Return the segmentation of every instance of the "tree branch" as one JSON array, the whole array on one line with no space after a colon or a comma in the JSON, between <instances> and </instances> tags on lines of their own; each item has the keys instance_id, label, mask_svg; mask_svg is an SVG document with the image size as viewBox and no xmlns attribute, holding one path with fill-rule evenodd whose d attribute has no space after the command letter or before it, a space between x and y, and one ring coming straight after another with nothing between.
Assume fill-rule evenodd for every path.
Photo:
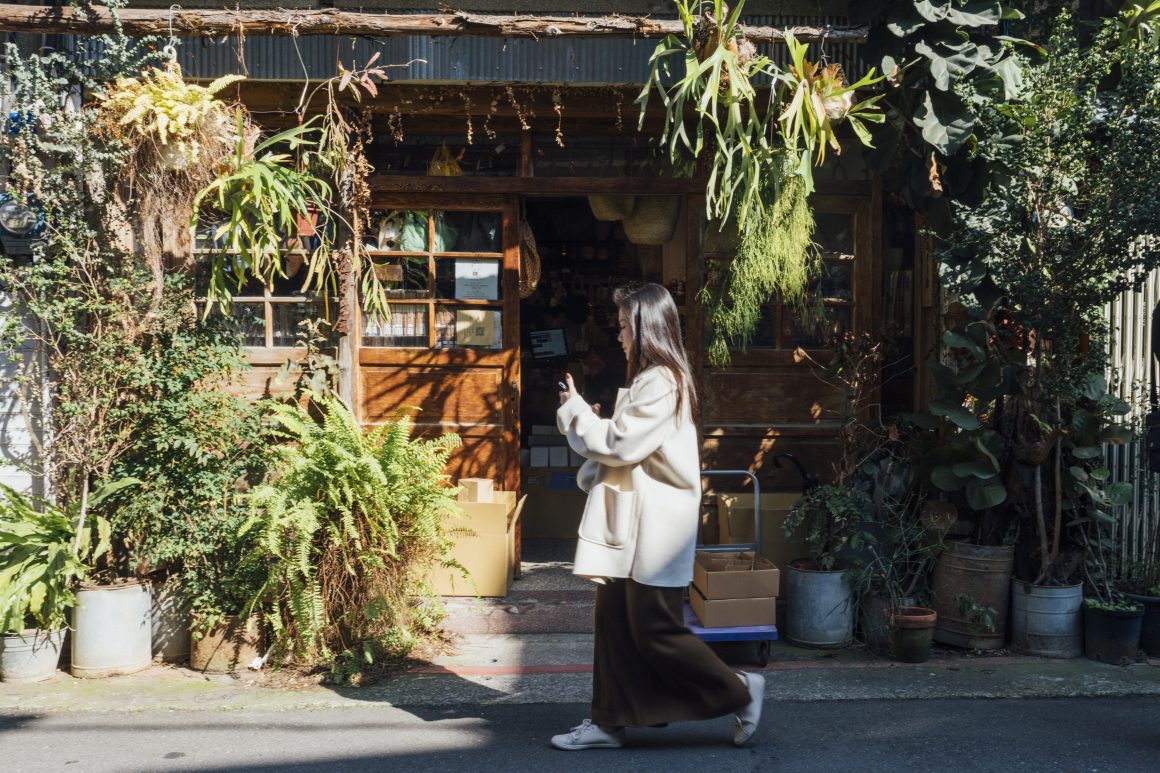
<instances>
[{"instance_id":1,"label":"tree branch","mask_svg":"<svg viewBox=\"0 0 1160 773\"><path fill-rule=\"evenodd\" d=\"M204 36L238 34L288 36L313 35L337 35L387 37L414 35L439 36L513 37L659 38L669 34L683 34L680 20L654 19L647 16L567 16L493 15L454 11L432 14L373 14L330 9L308 10L275 9L223 10L204 9L188 10L145 9L123 8L117 14L125 34L132 37L177 35ZM114 31L113 15L107 9L0 4L0 32L93 35ZM795 36L802 41L864 42L869 32L866 26L835 27L827 25L791 27ZM741 29L751 41L782 41L785 29L741 25Z\"/></svg>"}]
</instances>

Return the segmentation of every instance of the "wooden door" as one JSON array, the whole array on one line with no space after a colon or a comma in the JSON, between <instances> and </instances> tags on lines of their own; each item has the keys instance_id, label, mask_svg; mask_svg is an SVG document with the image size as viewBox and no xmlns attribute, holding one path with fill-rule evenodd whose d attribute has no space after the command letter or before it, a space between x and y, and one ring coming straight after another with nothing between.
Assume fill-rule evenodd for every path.
<instances>
[{"instance_id":1,"label":"wooden door","mask_svg":"<svg viewBox=\"0 0 1160 773\"><path fill-rule=\"evenodd\" d=\"M512 198L413 196L376 199L364 246L375 248L368 253L388 289L390 319L381 319L360 313L355 401L363 424L372 425L389 420L400 407L413 406L421 409L415 419L418 431L430 436L454 431L464 442L452 459L452 476L492 478L504 490L519 491L519 383L518 208Z\"/></svg>"}]
</instances>

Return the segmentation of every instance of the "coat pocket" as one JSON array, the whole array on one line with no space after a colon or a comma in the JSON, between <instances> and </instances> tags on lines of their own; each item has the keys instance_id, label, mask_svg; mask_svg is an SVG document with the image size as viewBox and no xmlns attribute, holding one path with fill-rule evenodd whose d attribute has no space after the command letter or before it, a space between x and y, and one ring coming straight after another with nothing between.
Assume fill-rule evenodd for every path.
<instances>
[{"instance_id":1,"label":"coat pocket","mask_svg":"<svg viewBox=\"0 0 1160 773\"><path fill-rule=\"evenodd\" d=\"M635 493L604 484L598 484L590 491L580 526L579 537L587 541L613 548L622 548L635 544L638 516Z\"/></svg>"}]
</instances>

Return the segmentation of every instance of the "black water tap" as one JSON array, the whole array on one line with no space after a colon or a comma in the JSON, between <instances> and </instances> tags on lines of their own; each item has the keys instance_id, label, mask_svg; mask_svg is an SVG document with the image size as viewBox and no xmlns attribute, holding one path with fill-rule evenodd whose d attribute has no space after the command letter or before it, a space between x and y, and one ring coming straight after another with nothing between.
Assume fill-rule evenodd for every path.
<instances>
[{"instance_id":1,"label":"black water tap","mask_svg":"<svg viewBox=\"0 0 1160 773\"><path fill-rule=\"evenodd\" d=\"M820 481L813 475L806 471L805 467L801 462L793 453L787 452L782 452L772 456L771 460L774 466L779 469L781 468L780 459L786 459L794 464L801 477L801 489L804 494L814 488L820 485Z\"/></svg>"}]
</instances>

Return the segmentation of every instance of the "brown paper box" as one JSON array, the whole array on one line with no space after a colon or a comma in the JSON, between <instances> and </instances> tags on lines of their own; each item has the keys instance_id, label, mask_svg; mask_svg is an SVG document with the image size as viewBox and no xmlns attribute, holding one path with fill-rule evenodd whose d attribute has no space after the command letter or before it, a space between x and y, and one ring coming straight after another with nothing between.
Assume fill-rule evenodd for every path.
<instances>
[{"instance_id":1,"label":"brown paper box","mask_svg":"<svg viewBox=\"0 0 1160 773\"><path fill-rule=\"evenodd\" d=\"M486 597L503 597L508 594L514 573L515 549L515 530L523 509L524 499L516 502L515 492L495 491L496 503L462 503L461 507L473 516L471 521L465 524L461 522L454 525L476 531L474 535L453 534L452 558L464 566L470 574L470 580L457 570L436 567L432 573L432 583L435 594L447 596L471 596L477 594ZM500 523L504 524L503 528L495 529Z\"/></svg>"},{"instance_id":2,"label":"brown paper box","mask_svg":"<svg viewBox=\"0 0 1160 773\"><path fill-rule=\"evenodd\" d=\"M767 559L750 551L725 553L697 552L695 559L693 583L707 599L742 599L764 597L776 597L779 592L779 570Z\"/></svg>"},{"instance_id":3,"label":"brown paper box","mask_svg":"<svg viewBox=\"0 0 1160 773\"><path fill-rule=\"evenodd\" d=\"M490 479L472 478L463 478L459 480L460 491L458 497L459 502L464 503L470 502L489 503L493 501L494 482Z\"/></svg>"},{"instance_id":4,"label":"brown paper box","mask_svg":"<svg viewBox=\"0 0 1160 773\"><path fill-rule=\"evenodd\" d=\"M522 519L524 539L576 539L579 525L586 501L587 495L574 484L576 470L564 468L558 469L545 468L541 469L523 469L522 474L523 491L528 499Z\"/></svg>"},{"instance_id":5,"label":"brown paper box","mask_svg":"<svg viewBox=\"0 0 1160 773\"><path fill-rule=\"evenodd\" d=\"M726 599L706 599L695 586L690 588L690 605L701 623L702 627L709 628L776 625L776 601L775 597Z\"/></svg>"},{"instance_id":6,"label":"brown paper box","mask_svg":"<svg viewBox=\"0 0 1160 773\"><path fill-rule=\"evenodd\" d=\"M784 537L783 527L790 510L800 497L800 493L764 492L761 497L762 543L758 548L758 552L772 561L775 565L782 566L803 555L803 546ZM719 544L754 543L754 498L752 493L730 494L722 493L717 496L719 536ZM784 596L786 579L782 575L780 592Z\"/></svg>"}]
</instances>

